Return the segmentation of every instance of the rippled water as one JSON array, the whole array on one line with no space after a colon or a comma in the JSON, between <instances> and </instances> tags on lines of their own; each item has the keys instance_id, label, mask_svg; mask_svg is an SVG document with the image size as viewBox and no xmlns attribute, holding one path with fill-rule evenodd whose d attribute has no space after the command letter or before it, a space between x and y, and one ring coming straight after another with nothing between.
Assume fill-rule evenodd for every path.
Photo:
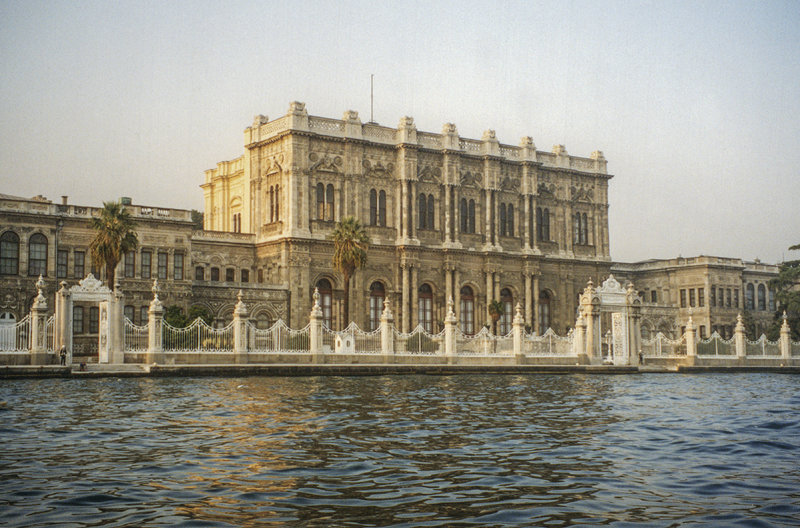
<instances>
[{"instance_id":1,"label":"rippled water","mask_svg":"<svg viewBox=\"0 0 800 528\"><path fill-rule=\"evenodd\" d=\"M581 375L394 376L374 377L108 379L0 381L0 524L15 526L551 526L592 525L631 526L798 526L800 509L800 377L774 374L674 375L615 376Z\"/></svg>"}]
</instances>

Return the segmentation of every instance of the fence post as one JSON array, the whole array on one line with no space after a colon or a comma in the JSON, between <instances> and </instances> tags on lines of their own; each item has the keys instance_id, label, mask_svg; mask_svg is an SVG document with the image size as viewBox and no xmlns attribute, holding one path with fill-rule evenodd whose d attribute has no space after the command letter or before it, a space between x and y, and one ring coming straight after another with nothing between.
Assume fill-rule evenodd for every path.
<instances>
[{"instance_id":1,"label":"fence post","mask_svg":"<svg viewBox=\"0 0 800 528\"><path fill-rule=\"evenodd\" d=\"M791 358L791 333L790 328L787 321L787 315L785 310L783 313L783 320L780 331L780 348L782 359L788 362Z\"/></svg>"},{"instance_id":2,"label":"fence post","mask_svg":"<svg viewBox=\"0 0 800 528\"><path fill-rule=\"evenodd\" d=\"M595 319L599 312L599 299L593 286L593 282L590 278L580 300L581 309L586 321L586 329L585 348L581 353L581 358L578 360L585 363L602 362L602 354L597 352L602 350L602 337L597 335L598 331Z\"/></svg>"},{"instance_id":3,"label":"fence post","mask_svg":"<svg viewBox=\"0 0 800 528\"><path fill-rule=\"evenodd\" d=\"M43 289L45 285L41 274L36 284L38 290L38 294L33 303L31 308L29 349L31 356L30 361L31 365L42 365L47 363L46 329L47 311L47 303L43 293Z\"/></svg>"},{"instance_id":4,"label":"fence post","mask_svg":"<svg viewBox=\"0 0 800 528\"><path fill-rule=\"evenodd\" d=\"M523 346L524 328L525 322L523 317L521 304L518 302L516 306L516 312L512 323L513 335L513 345L515 358L517 364L523 364L525 357L523 351Z\"/></svg>"},{"instance_id":5,"label":"fence post","mask_svg":"<svg viewBox=\"0 0 800 528\"><path fill-rule=\"evenodd\" d=\"M146 362L151 364L160 363L164 363L163 345L162 341L163 323L163 307L157 295L158 289L157 278L154 282L152 289L154 297L149 306L148 315L148 348Z\"/></svg>"},{"instance_id":6,"label":"fence post","mask_svg":"<svg viewBox=\"0 0 800 528\"><path fill-rule=\"evenodd\" d=\"M447 359L447 364L453 364L456 353L456 346L455 331L457 320L453 309L454 305L452 296L448 298L447 309L447 314L444 323L445 327L445 331L444 335L445 339L445 355Z\"/></svg>"},{"instance_id":7,"label":"fence post","mask_svg":"<svg viewBox=\"0 0 800 528\"><path fill-rule=\"evenodd\" d=\"M384 362L389 363L394 362L393 315L390 308L390 302L387 296L384 300L384 308L380 318L381 338L381 345L382 353L384 356Z\"/></svg>"},{"instance_id":8,"label":"fence post","mask_svg":"<svg viewBox=\"0 0 800 528\"><path fill-rule=\"evenodd\" d=\"M741 312L737 316L737 322L734 333L736 354L738 359L743 360L746 358L746 336Z\"/></svg>"},{"instance_id":9,"label":"fence post","mask_svg":"<svg viewBox=\"0 0 800 528\"><path fill-rule=\"evenodd\" d=\"M243 291L239 290L237 297L238 302L235 306L233 315L234 351L234 362L238 364L248 363L247 322L248 313L246 305L242 301Z\"/></svg>"},{"instance_id":10,"label":"fence post","mask_svg":"<svg viewBox=\"0 0 800 528\"><path fill-rule=\"evenodd\" d=\"M309 340L310 350L312 357L312 363L324 363L324 357L322 343L322 321L323 315L320 303L320 295L317 287L313 294L314 303L310 315Z\"/></svg>"},{"instance_id":11,"label":"fence post","mask_svg":"<svg viewBox=\"0 0 800 528\"><path fill-rule=\"evenodd\" d=\"M119 282L116 281L110 300L108 310L108 331L109 347L111 362L117 364L124 364L124 331L123 300L124 296L121 290Z\"/></svg>"},{"instance_id":12,"label":"fence post","mask_svg":"<svg viewBox=\"0 0 800 528\"><path fill-rule=\"evenodd\" d=\"M690 308L689 318L686 325L685 332L687 358L695 359L697 355L697 347L695 329Z\"/></svg>"},{"instance_id":13,"label":"fence post","mask_svg":"<svg viewBox=\"0 0 800 528\"><path fill-rule=\"evenodd\" d=\"M573 352L575 356L580 356L585 353L586 324L583 314L580 311L576 320L573 344Z\"/></svg>"}]
</instances>

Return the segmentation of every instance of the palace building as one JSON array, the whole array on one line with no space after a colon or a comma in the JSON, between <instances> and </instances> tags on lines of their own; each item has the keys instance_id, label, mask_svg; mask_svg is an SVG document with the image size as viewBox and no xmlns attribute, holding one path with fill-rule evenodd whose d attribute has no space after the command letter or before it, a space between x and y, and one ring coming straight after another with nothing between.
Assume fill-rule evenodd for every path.
<instances>
[{"instance_id":1,"label":"palace building","mask_svg":"<svg viewBox=\"0 0 800 528\"><path fill-rule=\"evenodd\" d=\"M432 333L441 330L450 298L462 331L474 334L489 321L488 304L497 299L505 307L497 332L508 333L517 302L531 331L542 333L549 327L562 334L574 325L579 295L590 277L598 283L612 272L621 280L632 280L644 298L643 331L676 334L691 307L701 335L715 330L728 335L739 310L751 310L765 326L775 306L767 283L778 267L717 257L611 264L609 241L607 161L599 150L586 157L571 156L561 144L548 152L537 150L531 138L523 136L518 145L501 144L491 129L479 140L460 137L455 125L446 123L440 133L417 131L412 118L403 117L396 128L361 122L356 112L347 111L341 120L309 116L303 103L294 102L285 115L271 121L260 114L244 132L243 155L208 170L201 186L205 202L202 228L193 221L191 211L148 207L123 200L137 222L140 248L127 255L117 270L127 318L143 325L154 279L158 278L164 305L205 307L219 327L230 321L239 290L259 328L281 318L294 328L306 326L315 288L320 291L324 322L333 330L345 327L341 274L333 268L331 234L339 220L352 215L364 225L370 240L367 265L351 279L350 316L364 330L376 329L385 298L389 299L397 327L406 333L419 326ZM61 282L73 283L90 272L101 277L87 247L93 235L89 221L96 208L33 198L0 195L0 324L25 316L36 293L35 281L42 274L50 299ZM76 305L73 310L75 342L91 344L97 333L97 307Z\"/></svg>"}]
</instances>

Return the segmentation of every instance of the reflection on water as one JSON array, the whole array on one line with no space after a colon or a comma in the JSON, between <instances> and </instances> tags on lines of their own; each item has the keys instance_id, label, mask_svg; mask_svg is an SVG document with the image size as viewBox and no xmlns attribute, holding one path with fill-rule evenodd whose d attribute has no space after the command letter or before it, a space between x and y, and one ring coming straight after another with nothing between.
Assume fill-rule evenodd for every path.
<instances>
[{"instance_id":1,"label":"reflection on water","mask_svg":"<svg viewBox=\"0 0 800 528\"><path fill-rule=\"evenodd\" d=\"M543 526L600 525L795 525L800 517L800 377L787 375L745 374L738 375L566 376L531 375L254 378L31 380L3 381L0 392L0 524L15 526L254 526L449 526L453 524Z\"/></svg>"}]
</instances>

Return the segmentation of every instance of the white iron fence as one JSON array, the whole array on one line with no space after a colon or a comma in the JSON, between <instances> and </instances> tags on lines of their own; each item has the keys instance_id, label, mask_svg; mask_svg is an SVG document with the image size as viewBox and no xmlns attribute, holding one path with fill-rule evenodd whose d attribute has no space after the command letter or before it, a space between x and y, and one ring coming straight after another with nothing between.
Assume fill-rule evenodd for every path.
<instances>
[{"instance_id":1,"label":"white iron fence","mask_svg":"<svg viewBox=\"0 0 800 528\"><path fill-rule=\"evenodd\" d=\"M251 347L250 352L259 353L307 354L310 350L310 324L299 330L293 330L286 325L280 318L277 322L267 329L257 329L252 323L248 322L248 327L251 337Z\"/></svg>"},{"instance_id":2,"label":"white iron fence","mask_svg":"<svg viewBox=\"0 0 800 528\"><path fill-rule=\"evenodd\" d=\"M394 351L396 355L419 356L425 356L444 355L444 331L437 334L431 334L425 331L422 326L418 326L410 333L394 332Z\"/></svg>"},{"instance_id":3,"label":"white iron fence","mask_svg":"<svg viewBox=\"0 0 800 528\"><path fill-rule=\"evenodd\" d=\"M26 315L23 319L12 324L4 324L0 325L0 352L25 352L29 351L30 330L31 322L30 315Z\"/></svg>"},{"instance_id":4,"label":"white iron fence","mask_svg":"<svg viewBox=\"0 0 800 528\"><path fill-rule=\"evenodd\" d=\"M523 354L529 357L576 356L573 347L573 333L563 337L558 335L550 327L543 335L525 334L523 341Z\"/></svg>"},{"instance_id":5,"label":"white iron fence","mask_svg":"<svg viewBox=\"0 0 800 528\"><path fill-rule=\"evenodd\" d=\"M148 325L138 326L134 324L131 320L126 317L124 319L124 344L123 349L127 352L147 352L148 348L148 341L149 329Z\"/></svg>"},{"instance_id":6,"label":"white iron fence","mask_svg":"<svg viewBox=\"0 0 800 528\"><path fill-rule=\"evenodd\" d=\"M745 345L746 355L749 357L753 356L754 357L779 357L781 354L780 347L780 343L767 340L766 336L762 334L760 338L755 341L751 341L747 340Z\"/></svg>"},{"instance_id":7,"label":"white iron fence","mask_svg":"<svg viewBox=\"0 0 800 528\"><path fill-rule=\"evenodd\" d=\"M734 339L724 340L716 331L707 339L698 341L697 346L697 352L698 356L736 356Z\"/></svg>"},{"instance_id":8,"label":"white iron fence","mask_svg":"<svg viewBox=\"0 0 800 528\"><path fill-rule=\"evenodd\" d=\"M513 344L513 336L510 332L507 336L495 336L484 326L476 335L466 335L460 329L456 329L456 356L512 356L514 351Z\"/></svg>"},{"instance_id":9,"label":"white iron fence","mask_svg":"<svg viewBox=\"0 0 800 528\"><path fill-rule=\"evenodd\" d=\"M645 358L668 357L677 357L686 356L687 352L686 346L685 335L677 339L670 339L663 334L659 332L655 337L649 340L642 340L642 353Z\"/></svg>"},{"instance_id":10,"label":"white iron fence","mask_svg":"<svg viewBox=\"0 0 800 528\"><path fill-rule=\"evenodd\" d=\"M197 318L188 327L182 328L174 327L165 321L163 325L162 344L164 351L177 352L233 352L233 322L221 329L214 328L206 324L201 318Z\"/></svg>"}]
</instances>

